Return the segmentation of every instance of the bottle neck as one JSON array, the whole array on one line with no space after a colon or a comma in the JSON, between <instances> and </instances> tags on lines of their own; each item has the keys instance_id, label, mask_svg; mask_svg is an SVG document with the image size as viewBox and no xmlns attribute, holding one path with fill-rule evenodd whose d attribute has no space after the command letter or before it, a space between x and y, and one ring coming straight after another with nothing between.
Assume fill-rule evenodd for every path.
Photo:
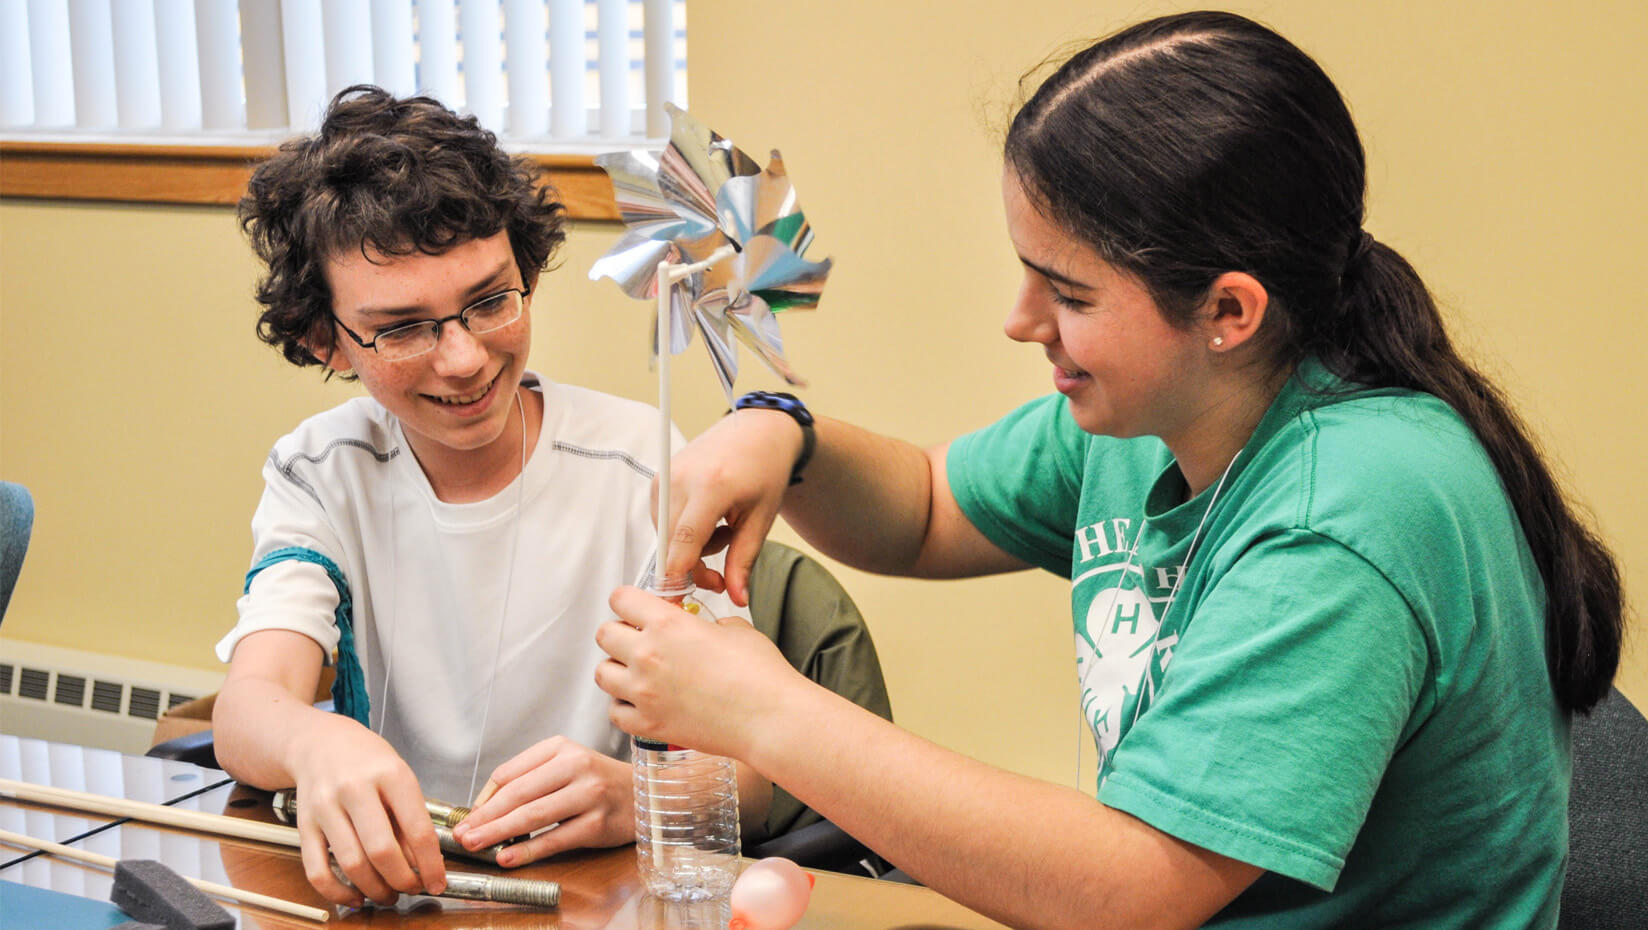
<instances>
[{"instance_id":1,"label":"bottle neck","mask_svg":"<svg viewBox=\"0 0 1648 930\"><path fill-rule=\"evenodd\" d=\"M678 603L696 592L696 585L690 573L678 575L667 575L661 578L649 573L645 585L646 589L658 596Z\"/></svg>"}]
</instances>

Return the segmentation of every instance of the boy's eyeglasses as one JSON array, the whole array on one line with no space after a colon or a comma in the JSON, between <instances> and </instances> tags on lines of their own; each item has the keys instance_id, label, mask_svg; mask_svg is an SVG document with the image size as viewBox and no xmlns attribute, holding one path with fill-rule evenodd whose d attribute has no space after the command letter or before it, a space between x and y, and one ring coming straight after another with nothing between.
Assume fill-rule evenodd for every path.
<instances>
[{"instance_id":1,"label":"boy's eyeglasses","mask_svg":"<svg viewBox=\"0 0 1648 930\"><path fill-rule=\"evenodd\" d=\"M504 291L485 297L466 307L457 314L437 319L410 322L379 331L371 341L366 341L333 314L334 321L361 347L371 349L387 361L401 361L427 353L437 346L441 329L447 322L456 321L472 334L479 336L501 329L519 320L523 312L525 298L531 289L519 288Z\"/></svg>"}]
</instances>

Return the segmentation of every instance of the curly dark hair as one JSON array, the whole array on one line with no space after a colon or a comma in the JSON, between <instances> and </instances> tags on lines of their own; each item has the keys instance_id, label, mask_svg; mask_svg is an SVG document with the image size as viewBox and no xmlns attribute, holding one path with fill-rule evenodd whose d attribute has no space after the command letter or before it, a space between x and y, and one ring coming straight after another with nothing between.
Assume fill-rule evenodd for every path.
<instances>
[{"instance_id":1,"label":"curly dark hair","mask_svg":"<svg viewBox=\"0 0 1648 930\"><path fill-rule=\"evenodd\" d=\"M280 349L286 359L299 366L323 364L305 343L323 351L333 346L332 296L322 268L329 258L358 249L370 261L369 249L385 255L441 254L455 245L506 230L524 282L530 287L564 240L564 206L530 160L507 155L474 117L461 117L430 96L397 97L374 85L355 85L340 92L330 103L318 133L288 141L254 172L238 208L239 222L268 271L257 285L256 298L264 308L257 322L258 338Z\"/></svg>"}]
</instances>

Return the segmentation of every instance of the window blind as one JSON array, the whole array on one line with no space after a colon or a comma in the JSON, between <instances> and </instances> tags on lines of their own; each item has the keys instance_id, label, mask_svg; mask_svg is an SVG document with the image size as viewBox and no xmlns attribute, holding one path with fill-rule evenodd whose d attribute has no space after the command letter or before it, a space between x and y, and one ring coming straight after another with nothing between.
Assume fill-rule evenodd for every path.
<instances>
[{"instance_id":1,"label":"window blind","mask_svg":"<svg viewBox=\"0 0 1648 930\"><path fill-rule=\"evenodd\" d=\"M330 97L353 83L375 83L399 94L426 92L459 111L473 114L512 149L553 152L595 151L667 136L666 100L685 106L685 0L0 0L0 131L5 138L188 144L262 142L315 129Z\"/></svg>"}]
</instances>

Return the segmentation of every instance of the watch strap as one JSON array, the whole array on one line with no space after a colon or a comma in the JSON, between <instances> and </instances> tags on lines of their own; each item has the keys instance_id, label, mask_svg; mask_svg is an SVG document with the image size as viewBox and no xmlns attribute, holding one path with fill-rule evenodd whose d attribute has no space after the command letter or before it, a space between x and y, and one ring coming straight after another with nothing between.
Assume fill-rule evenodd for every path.
<instances>
[{"instance_id":1,"label":"watch strap","mask_svg":"<svg viewBox=\"0 0 1648 930\"><path fill-rule=\"evenodd\" d=\"M789 482L792 486L801 482L803 470L809 462L816 448L816 435L814 427L814 418L803 402L792 394L780 392L754 391L740 396L734 401L733 409L768 409L782 412L790 416L803 431L803 447L792 468Z\"/></svg>"}]
</instances>

